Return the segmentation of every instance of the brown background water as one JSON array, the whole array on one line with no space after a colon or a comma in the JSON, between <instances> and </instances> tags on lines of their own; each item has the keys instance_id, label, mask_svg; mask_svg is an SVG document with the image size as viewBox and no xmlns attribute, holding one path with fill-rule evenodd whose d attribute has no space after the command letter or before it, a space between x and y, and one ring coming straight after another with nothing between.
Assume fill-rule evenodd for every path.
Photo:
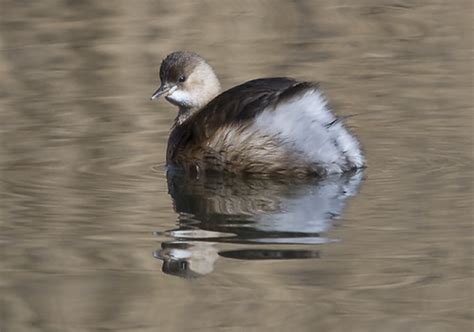
<instances>
[{"instance_id":1,"label":"brown background water","mask_svg":"<svg viewBox=\"0 0 474 332\"><path fill-rule=\"evenodd\" d=\"M473 327L472 230L473 167L472 2L468 1L209 1L113 1L0 1L0 331L210 331L325 331L470 331ZM210 184L180 178L167 180L164 165L166 139L176 111L164 102L152 103L148 99L158 83L157 70L162 57L176 49L191 49L205 56L217 71L225 88L261 76L286 76L319 81L337 114L367 113L348 120L363 144L369 162L356 197L342 198L346 180L336 179L328 184L241 183L219 178ZM169 267L160 260L168 257L170 246L180 253L195 255ZM199 272L180 278L179 271Z\"/></svg>"}]
</instances>

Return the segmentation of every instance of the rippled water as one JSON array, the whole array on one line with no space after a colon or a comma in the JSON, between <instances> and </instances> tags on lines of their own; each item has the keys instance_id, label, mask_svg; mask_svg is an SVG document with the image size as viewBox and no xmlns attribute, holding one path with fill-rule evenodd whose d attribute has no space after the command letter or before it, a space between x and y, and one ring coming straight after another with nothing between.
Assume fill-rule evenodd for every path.
<instances>
[{"instance_id":1,"label":"rippled water","mask_svg":"<svg viewBox=\"0 0 474 332\"><path fill-rule=\"evenodd\" d=\"M472 228L473 166L472 3L465 1L366 1L172 2L68 2L48 1L26 2L2 0L0 18L0 331L185 331L189 330L310 331L470 331L473 327ZM165 145L175 110L164 102L153 103L148 100L158 83L157 72L161 58L171 51L184 48L203 54L215 67L225 88L259 76L287 76L318 81L339 115L362 114L349 119L349 125L362 141L369 165L366 171L317 181L245 181L223 177L196 180L176 173L166 175L164 165Z\"/></svg>"}]
</instances>

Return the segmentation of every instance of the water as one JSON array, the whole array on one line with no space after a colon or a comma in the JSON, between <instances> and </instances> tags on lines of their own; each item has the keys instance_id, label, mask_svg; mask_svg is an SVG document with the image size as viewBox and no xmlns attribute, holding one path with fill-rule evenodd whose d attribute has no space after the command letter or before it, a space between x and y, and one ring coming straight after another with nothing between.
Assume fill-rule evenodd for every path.
<instances>
[{"instance_id":1,"label":"water","mask_svg":"<svg viewBox=\"0 0 474 332\"><path fill-rule=\"evenodd\" d=\"M473 329L472 228L473 167L472 132L472 2L404 1L194 2L24 2L1 1L0 34L0 331L210 331L322 331L469 331ZM216 69L225 88L255 77L286 75L320 82L333 107L339 115L365 113L349 119L349 125L361 140L369 163L364 172L316 181L242 181L227 178L191 179L179 174L165 174L164 163L166 141L175 110L165 103L148 101L158 84L157 71L161 58L171 51L184 48L203 54Z\"/></svg>"}]
</instances>

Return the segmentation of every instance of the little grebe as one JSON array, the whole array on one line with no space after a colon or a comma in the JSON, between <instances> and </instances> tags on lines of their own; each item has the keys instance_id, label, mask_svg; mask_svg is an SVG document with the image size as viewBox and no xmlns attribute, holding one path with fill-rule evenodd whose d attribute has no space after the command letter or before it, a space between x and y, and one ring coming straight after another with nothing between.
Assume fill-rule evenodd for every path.
<instances>
[{"instance_id":1,"label":"little grebe","mask_svg":"<svg viewBox=\"0 0 474 332\"><path fill-rule=\"evenodd\" d=\"M163 95L171 103L180 108L169 138L167 152L167 164L189 171L198 172L217 171L260 176L283 175L305 176L310 175L322 176L364 167L365 161L358 141L344 126L342 118L336 117L330 110L316 83L299 81L284 77L255 79L232 88L220 94L220 84L212 67L200 56L191 52L180 51L169 54L161 63L160 72L161 87L151 96L153 100Z\"/></svg>"}]
</instances>

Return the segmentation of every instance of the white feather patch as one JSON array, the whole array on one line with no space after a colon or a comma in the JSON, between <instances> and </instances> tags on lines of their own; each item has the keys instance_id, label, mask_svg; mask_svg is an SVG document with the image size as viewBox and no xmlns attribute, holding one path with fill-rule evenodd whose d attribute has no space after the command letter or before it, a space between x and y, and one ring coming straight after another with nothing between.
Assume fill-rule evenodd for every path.
<instances>
[{"instance_id":1,"label":"white feather patch","mask_svg":"<svg viewBox=\"0 0 474 332\"><path fill-rule=\"evenodd\" d=\"M280 137L287 144L289 151L299 151L308 162L320 164L330 173L338 173L353 166L363 166L363 158L357 141L343 126L341 122L329 127L326 126L337 118L329 110L326 100L318 90L312 89L301 95L280 103L274 108L265 110L257 117L254 125L261 131Z\"/></svg>"},{"instance_id":2,"label":"white feather patch","mask_svg":"<svg viewBox=\"0 0 474 332\"><path fill-rule=\"evenodd\" d=\"M174 90L170 90L170 93L167 95L166 99L172 103L176 105L183 106L192 106L193 104L193 96L188 92L184 90L175 88Z\"/></svg>"}]
</instances>

